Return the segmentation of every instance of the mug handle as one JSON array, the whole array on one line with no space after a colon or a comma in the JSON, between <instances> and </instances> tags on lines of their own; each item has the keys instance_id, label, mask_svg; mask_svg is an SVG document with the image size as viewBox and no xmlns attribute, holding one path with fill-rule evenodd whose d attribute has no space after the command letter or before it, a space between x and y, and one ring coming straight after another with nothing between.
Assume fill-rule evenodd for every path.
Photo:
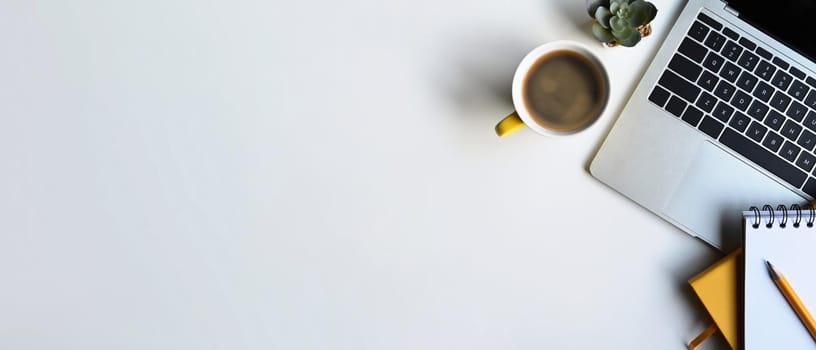
<instances>
[{"instance_id":1,"label":"mug handle","mask_svg":"<svg viewBox=\"0 0 816 350\"><path fill-rule=\"evenodd\" d=\"M495 127L495 131L498 136L501 137L508 135L517 131L525 126L524 122L520 118L516 111L514 111L501 120Z\"/></svg>"}]
</instances>

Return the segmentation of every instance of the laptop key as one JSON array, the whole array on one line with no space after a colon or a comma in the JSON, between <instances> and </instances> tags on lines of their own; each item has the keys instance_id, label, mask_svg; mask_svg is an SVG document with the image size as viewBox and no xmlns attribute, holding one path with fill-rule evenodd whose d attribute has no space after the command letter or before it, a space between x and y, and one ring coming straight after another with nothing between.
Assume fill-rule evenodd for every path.
<instances>
[{"instance_id":1,"label":"laptop key","mask_svg":"<svg viewBox=\"0 0 816 350\"><path fill-rule=\"evenodd\" d=\"M719 70L722 66L724 62L724 58L711 50L703 62L703 66L715 73L719 72Z\"/></svg>"},{"instance_id":2,"label":"laptop key","mask_svg":"<svg viewBox=\"0 0 816 350\"><path fill-rule=\"evenodd\" d=\"M804 79L806 78L806 74L802 71L798 69L795 67L790 67L789 71L791 74L799 79L805 80Z\"/></svg>"},{"instance_id":3,"label":"laptop key","mask_svg":"<svg viewBox=\"0 0 816 350\"><path fill-rule=\"evenodd\" d=\"M715 76L715 75L708 71L703 71L703 72L697 82L699 86L700 86L707 90L707 91L711 91L715 88L717 83L719 82L719 78Z\"/></svg>"},{"instance_id":4,"label":"laptop key","mask_svg":"<svg viewBox=\"0 0 816 350\"><path fill-rule=\"evenodd\" d=\"M813 168L816 163L816 156L813 155L807 152L802 152L797 159L796 164L798 167L806 172L810 172Z\"/></svg>"},{"instance_id":5,"label":"laptop key","mask_svg":"<svg viewBox=\"0 0 816 350\"><path fill-rule=\"evenodd\" d=\"M700 42L704 40L710 29L706 25L699 21L695 21L690 28L688 32L688 35L693 38Z\"/></svg>"},{"instance_id":6,"label":"laptop key","mask_svg":"<svg viewBox=\"0 0 816 350\"><path fill-rule=\"evenodd\" d=\"M774 130L778 131L780 129L786 118L781 114L774 110L771 110L768 115L765 119L763 123L767 126Z\"/></svg>"},{"instance_id":7,"label":"laptop key","mask_svg":"<svg viewBox=\"0 0 816 350\"><path fill-rule=\"evenodd\" d=\"M717 138L724 128L724 125L718 121L708 116L706 116L702 121L698 127L699 130L710 136L715 139Z\"/></svg>"},{"instance_id":8,"label":"laptop key","mask_svg":"<svg viewBox=\"0 0 816 350\"><path fill-rule=\"evenodd\" d=\"M703 92L698 99L695 105L699 108L703 110L707 113L712 111L717 102L717 98L705 92Z\"/></svg>"},{"instance_id":9,"label":"laptop key","mask_svg":"<svg viewBox=\"0 0 816 350\"><path fill-rule=\"evenodd\" d=\"M741 67L750 71L753 71L759 61L759 57L749 51L745 51L742 55L738 61L738 63Z\"/></svg>"},{"instance_id":10,"label":"laptop key","mask_svg":"<svg viewBox=\"0 0 816 350\"><path fill-rule=\"evenodd\" d=\"M650 101L661 107L663 107L670 96L670 93L666 90L659 86L655 86L653 90L650 94L648 98Z\"/></svg>"},{"instance_id":11,"label":"laptop key","mask_svg":"<svg viewBox=\"0 0 816 350\"><path fill-rule=\"evenodd\" d=\"M698 65L690 60L676 53L672 58L669 64L669 68L684 77L691 81L696 81L703 69Z\"/></svg>"},{"instance_id":12,"label":"laptop key","mask_svg":"<svg viewBox=\"0 0 816 350\"><path fill-rule=\"evenodd\" d=\"M790 65L779 57L774 57L772 60L773 63L784 70L786 70L788 69Z\"/></svg>"},{"instance_id":13,"label":"laptop key","mask_svg":"<svg viewBox=\"0 0 816 350\"><path fill-rule=\"evenodd\" d=\"M676 96L672 96L668 102L665 107L667 111L678 117L681 116L687 104L687 103Z\"/></svg>"},{"instance_id":14,"label":"laptop key","mask_svg":"<svg viewBox=\"0 0 816 350\"><path fill-rule=\"evenodd\" d=\"M786 91L792 81L792 77L788 74L781 70L778 70L774 76L772 80L772 84L781 90Z\"/></svg>"},{"instance_id":15,"label":"laptop key","mask_svg":"<svg viewBox=\"0 0 816 350\"><path fill-rule=\"evenodd\" d=\"M803 125L809 129L814 130L812 131L816 132L816 115L813 111L809 111L807 114L804 122Z\"/></svg>"},{"instance_id":16,"label":"laptop key","mask_svg":"<svg viewBox=\"0 0 816 350\"><path fill-rule=\"evenodd\" d=\"M740 75L739 79L737 81L737 86L748 92L751 92L757 83L759 79L751 73L747 71L743 71Z\"/></svg>"},{"instance_id":17,"label":"laptop key","mask_svg":"<svg viewBox=\"0 0 816 350\"><path fill-rule=\"evenodd\" d=\"M691 39L687 37L688 38L684 38L681 44L678 49L679 52L685 55L693 60L698 63L702 62L708 50L703 46L695 42Z\"/></svg>"},{"instance_id":18,"label":"laptop key","mask_svg":"<svg viewBox=\"0 0 816 350\"><path fill-rule=\"evenodd\" d=\"M784 124L781 131L782 135L786 138L792 141L796 141L800 134L802 130L802 126L792 120L787 120Z\"/></svg>"},{"instance_id":19,"label":"laptop key","mask_svg":"<svg viewBox=\"0 0 816 350\"><path fill-rule=\"evenodd\" d=\"M724 100L730 100L735 90L734 86L730 84L723 80L718 85L714 92L714 94Z\"/></svg>"},{"instance_id":20,"label":"laptop key","mask_svg":"<svg viewBox=\"0 0 816 350\"><path fill-rule=\"evenodd\" d=\"M723 78L732 83L736 81L741 70L739 67L728 61L724 66L719 75Z\"/></svg>"},{"instance_id":21,"label":"laptop key","mask_svg":"<svg viewBox=\"0 0 816 350\"><path fill-rule=\"evenodd\" d=\"M799 154L801 150L798 146L788 141L786 141L782 148L780 152L779 152L782 157L790 162L794 162Z\"/></svg>"},{"instance_id":22,"label":"laptop key","mask_svg":"<svg viewBox=\"0 0 816 350\"><path fill-rule=\"evenodd\" d=\"M809 195L813 198L816 198L816 179L812 178L811 178L807 180L807 182L802 189L802 191Z\"/></svg>"},{"instance_id":23,"label":"laptop key","mask_svg":"<svg viewBox=\"0 0 816 350\"><path fill-rule=\"evenodd\" d=\"M789 91L788 89L788 93L797 100L802 101L806 96L809 90L809 88L804 83L799 80L795 80L791 85Z\"/></svg>"},{"instance_id":24,"label":"laptop key","mask_svg":"<svg viewBox=\"0 0 816 350\"><path fill-rule=\"evenodd\" d=\"M729 40L724 46L721 52L723 56L733 62L736 62L743 50L744 49L733 41Z\"/></svg>"},{"instance_id":25,"label":"laptop key","mask_svg":"<svg viewBox=\"0 0 816 350\"><path fill-rule=\"evenodd\" d=\"M724 27L722 31L724 35L736 41L737 40L739 39L739 35L728 27Z\"/></svg>"},{"instance_id":26,"label":"laptop key","mask_svg":"<svg viewBox=\"0 0 816 350\"><path fill-rule=\"evenodd\" d=\"M703 112L693 106L689 106L682 115L681 119L686 122L693 126L697 126L697 125L703 117Z\"/></svg>"},{"instance_id":27,"label":"laptop key","mask_svg":"<svg viewBox=\"0 0 816 350\"><path fill-rule=\"evenodd\" d=\"M748 110L748 114L755 119L760 121L763 120L769 109L769 107L758 100L754 100L751 104Z\"/></svg>"},{"instance_id":28,"label":"laptop key","mask_svg":"<svg viewBox=\"0 0 816 350\"><path fill-rule=\"evenodd\" d=\"M794 166L786 162L774 154L733 130L727 127L719 139L719 141L736 152L777 176L783 180L798 188L802 186L807 178L807 174Z\"/></svg>"},{"instance_id":29,"label":"laptop key","mask_svg":"<svg viewBox=\"0 0 816 350\"><path fill-rule=\"evenodd\" d=\"M700 88L687 81L673 72L666 70L659 80L659 84L670 91L690 102L695 101L701 90Z\"/></svg>"},{"instance_id":30,"label":"laptop key","mask_svg":"<svg viewBox=\"0 0 816 350\"><path fill-rule=\"evenodd\" d=\"M733 113L734 112L734 108L722 102L718 102L713 112L712 111L712 116L718 119L724 123L728 121Z\"/></svg>"},{"instance_id":31,"label":"laptop key","mask_svg":"<svg viewBox=\"0 0 816 350\"><path fill-rule=\"evenodd\" d=\"M805 80L807 84L815 88L816 88L816 79L815 79L811 77L807 77Z\"/></svg>"},{"instance_id":32,"label":"laptop key","mask_svg":"<svg viewBox=\"0 0 816 350\"><path fill-rule=\"evenodd\" d=\"M794 101L787 110L786 115L791 118L799 122L803 119L808 109L803 105L795 101Z\"/></svg>"},{"instance_id":33,"label":"laptop key","mask_svg":"<svg viewBox=\"0 0 816 350\"><path fill-rule=\"evenodd\" d=\"M770 102L771 106L780 111L785 111L791 101L790 97L779 91L776 91Z\"/></svg>"},{"instance_id":34,"label":"laptop key","mask_svg":"<svg viewBox=\"0 0 816 350\"><path fill-rule=\"evenodd\" d=\"M702 12L698 14L698 19L716 30L719 30L723 28L723 25L717 21Z\"/></svg>"},{"instance_id":35,"label":"laptop key","mask_svg":"<svg viewBox=\"0 0 816 350\"><path fill-rule=\"evenodd\" d=\"M756 74L761 78L766 81L770 80L773 76L773 74L777 69L767 61L762 60L757 66L754 72Z\"/></svg>"},{"instance_id":36,"label":"laptop key","mask_svg":"<svg viewBox=\"0 0 816 350\"><path fill-rule=\"evenodd\" d=\"M733 117L729 123L729 125L738 131L741 132L745 131L750 121L750 118L744 114L740 112L736 112Z\"/></svg>"},{"instance_id":37,"label":"laptop key","mask_svg":"<svg viewBox=\"0 0 816 350\"><path fill-rule=\"evenodd\" d=\"M757 45L748 39L744 37L743 37L739 39L739 43L743 46L749 50L754 50L757 46Z\"/></svg>"},{"instance_id":38,"label":"laptop key","mask_svg":"<svg viewBox=\"0 0 816 350\"><path fill-rule=\"evenodd\" d=\"M808 151L812 151L816 142L816 134L813 133L805 129L797 141L797 144L804 149Z\"/></svg>"},{"instance_id":39,"label":"laptop key","mask_svg":"<svg viewBox=\"0 0 816 350\"><path fill-rule=\"evenodd\" d=\"M751 102L752 102L753 98L749 95L740 90L739 89L731 100L731 105L742 111L746 110Z\"/></svg>"},{"instance_id":40,"label":"laptop key","mask_svg":"<svg viewBox=\"0 0 816 350\"><path fill-rule=\"evenodd\" d=\"M764 49L761 47L757 47L755 50L756 53L760 56L768 60L771 60L772 58L772 54L768 51Z\"/></svg>"},{"instance_id":41,"label":"laptop key","mask_svg":"<svg viewBox=\"0 0 816 350\"><path fill-rule=\"evenodd\" d=\"M764 82L760 82L756 88L753 93L753 96L764 102L768 102L772 95L774 90L772 86Z\"/></svg>"},{"instance_id":42,"label":"laptop key","mask_svg":"<svg viewBox=\"0 0 816 350\"><path fill-rule=\"evenodd\" d=\"M704 43L707 47L715 51L719 52L725 43L726 38L718 33L716 32L711 32L708 36Z\"/></svg>"},{"instance_id":43,"label":"laptop key","mask_svg":"<svg viewBox=\"0 0 816 350\"><path fill-rule=\"evenodd\" d=\"M779 135L773 132L769 132L763 141L762 145L774 152L778 151L783 143L784 142L783 138Z\"/></svg>"},{"instance_id":44,"label":"laptop key","mask_svg":"<svg viewBox=\"0 0 816 350\"><path fill-rule=\"evenodd\" d=\"M753 121L750 125L746 134L750 138L757 143L761 142L767 131L767 128L758 123L759 122Z\"/></svg>"},{"instance_id":45,"label":"laptop key","mask_svg":"<svg viewBox=\"0 0 816 350\"><path fill-rule=\"evenodd\" d=\"M809 107L813 109L816 109L816 90L811 90L808 94L805 100L805 104Z\"/></svg>"}]
</instances>

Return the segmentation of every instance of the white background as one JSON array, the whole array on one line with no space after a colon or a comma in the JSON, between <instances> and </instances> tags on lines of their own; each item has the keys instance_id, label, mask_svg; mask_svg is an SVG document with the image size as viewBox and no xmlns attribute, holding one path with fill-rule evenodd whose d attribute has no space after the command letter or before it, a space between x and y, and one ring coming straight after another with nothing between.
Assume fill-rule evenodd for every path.
<instances>
[{"instance_id":1,"label":"white background","mask_svg":"<svg viewBox=\"0 0 816 350\"><path fill-rule=\"evenodd\" d=\"M655 217L592 178L585 169L683 3L659 0L653 35L635 48L605 49L592 40L583 0L459 1L402 0L296 1L211 0L74 1L4 0L0 3L0 298L0 349L680 349L709 322L686 280L717 259L719 252ZM550 139L525 130L501 140L493 134L493 125L511 110L510 85L516 64L533 47L562 38L589 44L606 65L612 84L611 102L599 122L579 135Z\"/></svg>"}]
</instances>

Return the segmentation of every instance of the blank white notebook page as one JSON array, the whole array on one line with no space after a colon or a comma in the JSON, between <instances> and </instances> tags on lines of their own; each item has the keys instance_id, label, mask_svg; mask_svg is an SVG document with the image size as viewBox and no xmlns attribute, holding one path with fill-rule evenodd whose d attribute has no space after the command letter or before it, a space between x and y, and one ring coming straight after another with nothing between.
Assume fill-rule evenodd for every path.
<instances>
[{"instance_id":1,"label":"blank white notebook page","mask_svg":"<svg viewBox=\"0 0 816 350\"><path fill-rule=\"evenodd\" d=\"M786 278L811 313L816 312L816 227L806 227L811 215L808 209L801 211L801 224L797 229L793 224L797 218L797 211L788 210L786 223L784 228L780 225L786 212L775 211L772 227L766 227L771 217L769 211L761 211L759 228L754 228L755 213L751 211L744 212L743 217L745 230L744 241L745 274L744 297L744 338L745 350L774 349L816 349L816 343L770 277L765 261L770 261Z\"/></svg>"}]
</instances>

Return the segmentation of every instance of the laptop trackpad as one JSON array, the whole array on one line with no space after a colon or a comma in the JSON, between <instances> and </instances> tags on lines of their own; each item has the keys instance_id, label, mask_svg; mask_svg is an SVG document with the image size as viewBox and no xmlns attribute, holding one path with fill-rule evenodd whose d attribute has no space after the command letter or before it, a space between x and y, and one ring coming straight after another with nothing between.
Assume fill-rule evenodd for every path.
<instances>
[{"instance_id":1,"label":"laptop trackpad","mask_svg":"<svg viewBox=\"0 0 816 350\"><path fill-rule=\"evenodd\" d=\"M694 234L725 251L729 251L739 246L742 229L741 212L752 206L761 206L765 204L778 205L803 204L806 200L769 177L762 174L717 146L705 141L701 146L695 159L691 162L678 186L663 208L663 212L677 223L687 228Z\"/></svg>"}]
</instances>

